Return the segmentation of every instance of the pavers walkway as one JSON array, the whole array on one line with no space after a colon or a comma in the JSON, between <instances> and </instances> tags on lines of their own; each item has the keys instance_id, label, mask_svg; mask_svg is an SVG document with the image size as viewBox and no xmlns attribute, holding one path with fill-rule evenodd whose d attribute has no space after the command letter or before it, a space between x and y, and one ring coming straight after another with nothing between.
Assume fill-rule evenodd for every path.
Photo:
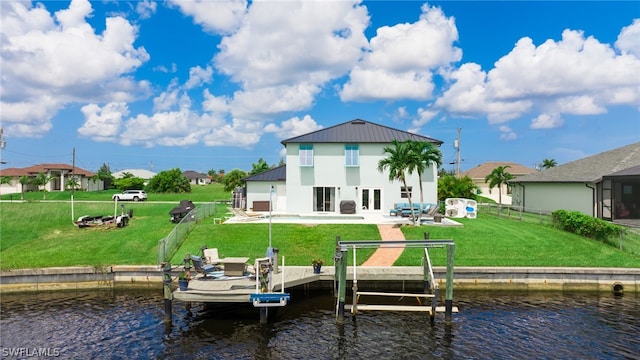
<instances>
[{"instance_id":1,"label":"pavers walkway","mask_svg":"<svg viewBox=\"0 0 640 360\"><path fill-rule=\"evenodd\" d=\"M404 249L403 247L387 247L383 244L373 253L371 257L364 262L361 266L392 266L393 264L402 253ZM399 226L395 225L379 224L378 227L379 232L383 241L388 240L406 240Z\"/></svg>"}]
</instances>

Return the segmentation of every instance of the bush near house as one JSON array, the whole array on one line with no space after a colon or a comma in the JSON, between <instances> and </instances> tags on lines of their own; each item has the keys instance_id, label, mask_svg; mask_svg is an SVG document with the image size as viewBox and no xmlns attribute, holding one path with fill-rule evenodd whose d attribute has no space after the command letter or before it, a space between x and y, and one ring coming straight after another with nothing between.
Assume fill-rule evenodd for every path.
<instances>
[{"instance_id":1,"label":"bush near house","mask_svg":"<svg viewBox=\"0 0 640 360\"><path fill-rule=\"evenodd\" d=\"M571 232L579 235L607 242L614 237L620 236L625 230L623 227L610 223L601 219L590 216L578 211L558 210L552 212L553 224L557 227L565 231ZM610 243L614 245L616 243Z\"/></svg>"}]
</instances>

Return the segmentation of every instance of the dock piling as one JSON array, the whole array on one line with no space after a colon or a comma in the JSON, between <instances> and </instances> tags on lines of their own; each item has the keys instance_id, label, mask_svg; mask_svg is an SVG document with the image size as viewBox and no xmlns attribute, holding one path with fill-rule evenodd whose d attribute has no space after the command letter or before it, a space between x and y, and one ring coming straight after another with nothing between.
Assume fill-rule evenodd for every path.
<instances>
[{"instance_id":1,"label":"dock piling","mask_svg":"<svg viewBox=\"0 0 640 360\"><path fill-rule=\"evenodd\" d=\"M335 267L335 275L337 279L338 285L338 295L336 309L336 319L338 323L344 323L344 315L346 294L347 256L347 251L345 247L344 251L340 245L339 247L340 237L337 235L336 240Z\"/></svg>"},{"instance_id":2,"label":"dock piling","mask_svg":"<svg viewBox=\"0 0 640 360\"><path fill-rule=\"evenodd\" d=\"M452 243L447 245L447 255L446 278L445 308L445 323L449 324L452 322L453 300L453 294L454 262L455 244Z\"/></svg>"},{"instance_id":3,"label":"dock piling","mask_svg":"<svg viewBox=\"0 0 640 360\"><path fill-rule=\"evenodd\" d=\"M164 312L165 310L164 318L164 322L171 324L172 320L172 306L171 275L170 271L171 271L171 263L162 263L163 271L163 282Z\"/></svg>"}]
</instances>

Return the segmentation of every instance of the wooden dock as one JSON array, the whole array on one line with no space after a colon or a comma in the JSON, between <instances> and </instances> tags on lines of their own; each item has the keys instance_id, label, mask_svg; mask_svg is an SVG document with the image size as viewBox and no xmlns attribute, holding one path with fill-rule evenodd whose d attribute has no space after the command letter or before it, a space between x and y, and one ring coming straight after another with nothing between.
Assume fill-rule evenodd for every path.
<instances>
[{"instance_id":1,"label":"wooden dock","mask_svg":"<svg viewBox=\"0 0 640 360\"><path fill-rule=\"evenodd\" d=\"M222 303L229 302L251 302L250 298L251 294L256 293L256 283L255 276L232 277L216 276L219 274L210 274L206 276L198 275L189 282L188 290L184 291L177 289L173 292L173 299L188 302L218 302ZM333 278L333 273L314 274L311 266L304 267L300 266L282 268L278 273L272 273L273 292L282 290L283 279L285 289L314 282L326 277Z\"/></svg>"}]
</instances>

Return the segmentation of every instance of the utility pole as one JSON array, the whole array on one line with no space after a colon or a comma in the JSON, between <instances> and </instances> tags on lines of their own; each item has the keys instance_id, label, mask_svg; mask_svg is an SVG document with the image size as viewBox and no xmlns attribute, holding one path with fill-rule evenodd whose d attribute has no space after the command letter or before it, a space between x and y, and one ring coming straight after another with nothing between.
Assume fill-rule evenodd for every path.
<instances>
[{"instance_id":1,"label":"utility pole","mask_svg":"<svg viewBox=\"0 0 640 360\"><path fill-rule=\"evenodd\" d=\"M74 208L74 199L76 182L75 173L75 146L72 151L72 177L73 181L71 182L72 186L71 195L71 215L72 223L75 219Z\"/></svg>"},{"instance_id":2,"label":"utility pole","mask_svg":"<svg viewBox=\"0 0 640 360\"><path fill-rule=\"evenodd\" d=\"M4 140L3 133L3 128L0 127L0 164L4 164L7 162L2 161L2 151L6 146L6 141Z\"/></svg>"},{"instance_id":3,"label":"utility pole","mask_svg":"<svg viewBox=\"0 0 640 360\"><path fill-rule=\"evenodd\" d=\"M454 142L454 146L456 150L456 177L459 178L460 172L460 164L461 160L460 155L460 138L461 128L457 128L457 137Z\"/></svg>"}]
</instances>

